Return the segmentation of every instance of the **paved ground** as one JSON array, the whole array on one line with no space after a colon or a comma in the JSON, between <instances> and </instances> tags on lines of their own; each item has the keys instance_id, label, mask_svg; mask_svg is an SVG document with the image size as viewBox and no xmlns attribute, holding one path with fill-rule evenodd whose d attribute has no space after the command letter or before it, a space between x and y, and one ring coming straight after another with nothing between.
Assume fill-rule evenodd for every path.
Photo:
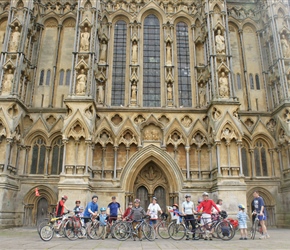
<instances>
[{"instance_id":1,"label":"paved ground","mask_svg":"<svg viewBox=\"0 0 290 250\"><path fill-rule=\"evenodd\" d=\"M4 229L0 231L0 250L6 250L23 249L27 250L34 249L49 249L58 250L71 249L69 250L78 249L80 250L85 249L112 250L145 250L149 249L168 250L191 250L195 249L202 250L218 249L227 250L256 249L255 250L273 249L277 250L282 249L290 249L290 229L275 229L269 230L270 239L261 240L257 239L253 240L239 240L239 233L230 241L224 241L216 239L209 241L200 240L196 241L188 241L184 240L180 241L157 239L153 243L146 240L141 242L130 239L123 242L113 239L99 240L79 239L75 241L71 241L65 238L58 238L54 237L51 241L45 242L41 240L35 228L15 228L11 229Z\"/></svg>"}]
</instances>

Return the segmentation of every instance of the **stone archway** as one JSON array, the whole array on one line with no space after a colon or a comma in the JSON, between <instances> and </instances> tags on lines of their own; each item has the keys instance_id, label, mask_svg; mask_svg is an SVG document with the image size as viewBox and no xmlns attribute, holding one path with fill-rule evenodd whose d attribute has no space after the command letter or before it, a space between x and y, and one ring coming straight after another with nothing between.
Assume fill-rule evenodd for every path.
<instances>
[{"instance_id":1,"label":"stone archway","mask_svg":"<svg viewBox=\"0 0 290 250\"><path fill-rule=\"evenodd\" d=\"M276 225L276 219L275 214L276 204L275 200L270 192L264 188L258 187L257 188L253 188L248 191L247 194L247 208L249 212L252 212L252 208L253 194L254 191L258 191L260 196L264 199L265 205L265 207L267 211L267 226L270 227L275 227Z\"/></svg>"}]
</instances>

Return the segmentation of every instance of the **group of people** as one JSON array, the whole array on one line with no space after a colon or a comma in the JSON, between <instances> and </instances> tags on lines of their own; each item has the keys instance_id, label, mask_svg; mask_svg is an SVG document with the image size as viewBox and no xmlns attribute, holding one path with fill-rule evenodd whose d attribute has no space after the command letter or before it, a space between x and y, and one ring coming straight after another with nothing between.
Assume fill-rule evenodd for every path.
<instances>
[{"instance_id":1,"label":"group of people","mask_svg":"<svg viewBox=\"0 0 290 250\"><path fill-rule=\"evenodd\" d=\"M140 200L135 198L134 202L129 201L128 206L123 214L120 204L116 200L115 196L112 197L112 201L105 207L100 207L100 213L98 213L98 195L92 195L92 201L87 204L86 208L80 206L81 202L78 200L75 202L76 206L74 210L75 213L84 218L84 223L88 222L91 219L98 219L102 226L107 226L107 224L117 220L118 214L122 215L123 220L133 220L133 227L135 227L144 216L148 215L150 219L150 224L156 229L158 214L165 215L157 202L157 198L153 197L151 202L148 207L146 212L140 205ZM181 206L181 212L179 209L179 205L175 203L172 206L172 210L168 211L181 218L184 215L186 227L189 227L190 223L192 228L196 228L196 221L195 214L201 213L200 221L201 225L210 224L212 220L212 214L219 214L221 211L222 200L218 199L216 204L213 200L209 199L209 194L205 191L202 195L202 199L199 199L196 208L191 200L191 195L187 194L185 196L185 200ZM267 216L263 198L259 196L259 192L255 190L253 194L254 198L253 203L252 215L257 215L261 225L263 233L259 239L265 239L270 237L267 231L265 223ZM244 205L240 204L238 207L239 211L237 215L241 236L240 240L247 240L247 221L248 217ZM58 203L56 210L56 216L63 216L65 209L69 211L65 204L65 203L68 198L65 194ZM204 240L212 240L212 236L213 230L204 236ZM140 241L142 240L141 231L140 227L137 235ZM192 239L195 240L200 239L193 232ZM108 230L104 237L104 239L108 237L109 232ZM187 235L186 240L189 240L189 235Z\"/></svg>"}]
</instances>

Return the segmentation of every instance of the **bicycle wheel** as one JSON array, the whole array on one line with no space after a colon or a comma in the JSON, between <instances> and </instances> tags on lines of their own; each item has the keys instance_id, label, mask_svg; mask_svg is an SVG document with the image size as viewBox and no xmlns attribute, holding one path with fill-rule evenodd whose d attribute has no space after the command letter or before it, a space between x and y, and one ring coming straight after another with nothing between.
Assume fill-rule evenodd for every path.
<instances>
[{"instance_id":1,"label":"bicycle wheel","mask_svg":"<svg viewBox=\"0 0 290 250\"><path fill-rule=\"evenodd\" d=\"M40 229L39 234L40 238L44 241L50 241L53 237L54 233L54 229L53 226L49 225L45 225Z\"/></svg>"},{"instance_id":2,"label":"bicycle wheel","mask_svg":"<svg viewBox=\"0 0 290 250\"><path fill-rule=\"evenodd\" d=\"M131 233L131 228L129 224L125 222L119 222L114 225L113 235L116 239L120 241L124 241L128 239L130 237Z\"/></svg>"},{"instance_id":3,"label":"bicycle wheel","mask_svg":"<svg viewBox=\"0 0 290 250\"><path fill-rule=\"evenodd\" d=\"M88 236L92 239L101 239L105 232L105 227L100 225L99 221L95 221L93 222L88 224L87 231Z\"/></svg>"},{"instance_id":4,"label":"bicycle wheel","mask_svg":"<svg viewBox=\"0 0 290 250\"><path fill-rule=\"evenodd\" d=\"M168 230L169 229L169 225L170 223L166 221L161 221L158 225L156 229L159 236L163 239L169 239L170 237Z\"/></svg>"},{"instance_id":5,"label":"bicycle wheel","mask_svg":"<svg viewBox=\"0 0 290 250\"><path fill-rule=\"evenodd\" d=\"M38 233L40 233L40 229L44 226L50 224L50 220L48 219L49 218L45 219L37 225L37 229Z\"/></svg>"},{"instance_id":6,"label":"bicycle wheel","mask_svg":"<svg viewBox=\"0 0 290 250\"><path fill-rule=\"evenodd\" d=\"M142 229L143 234L147 240L152 241L154 241L156 236L155 237L155 232L154 228L150 225L146 223L143 223L142 226L141 231Z\"/></svg>"},{"instance_id":7,"label":"bicycle wheel","mask_svg":"<svg viewBox=\"0 0 290 250\"><path fill-rule=\"evenodd\" d=\"M64 228L64 235L70 240L74 240L78 239L78 235L77 228L75 226L75 222L70 220L69 220L65 223Z\"/></svg>"},{"instance_id":8,"label":"bicycle wheel","mask_svg":"<svg viewBox=\"0 0 290 250\"><path fill-rule=\"evenodd\" d=\"M258 228L259 221L257 220L255 220L253 225L252 226L251 230L250 231L250 238L254 240L255 238L256 233Z\"/></svg>"},{"instance_id":9,"label":"bicycle wheel","mask_svg":"<svg viewBox=\"0 0 290 250\"><path fill-rule=\"evenodd\" d=\"M216 232L219 239L226 240L224 241L230 240L234 237L235 233L235 231L233 227L230 222L225 220L226 221L221 221L216 227Z\"/></svg>"},{"instance_id":10,"label":"bicycle wheel","mask_svg":"<svg viewBox=\"0 0 290 250\"><path fill-rule=\"evenodd\" d=\"M168 230L169 234L170 237L175 240L180 240L184 238L186 234L187 233L186 228L183 224L178 224L174 223L170 225Z\"/></svg>"}]
</instances>

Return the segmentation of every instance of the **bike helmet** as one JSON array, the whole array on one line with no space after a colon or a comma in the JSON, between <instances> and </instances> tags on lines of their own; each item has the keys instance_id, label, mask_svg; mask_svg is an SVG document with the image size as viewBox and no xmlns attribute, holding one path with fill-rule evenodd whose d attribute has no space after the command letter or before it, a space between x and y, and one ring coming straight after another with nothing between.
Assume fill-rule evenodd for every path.
<instances>
[{"instance_id":1,"label":"bike helmet","mask_svg":"<svg viewBox=\"0 0 290 250\"><path fill-rule=\"evenodd\" d=\"M226 211L222 210L220 213L220 214L223 219L227 218L227 216L228 216Z\"/></svg>"},{"instance_id":2,"label":"bike helmet","mask_svg":"<svg viewBox=\"0 0 290 250\"><path fill-rule=\"evenodd\" d=\"M135 198L134 203L140 203L140 199L136 199Z\"/></svg>"},{"instance_id":3,"label":"bike helmet","mask_svg":"<svg viewBox=\"0 0 290 250\"><path fill-rule=\"evenodd\" d=\"M67 200L68 198L65 194L64 196L63 194L62 199Z\"/></svg>"},{"instance_id":4,"label":"bike helmet","mask_svg":"<svg viewBox=\"0 0 290 250\"><path fill-rule=\"evenodd\" d=\"M174 203L176 204L171 205L174 206L177 208L179 208L178 204Z\"/></svg>"},{"instance_id":5,"label":"bike helmet","mask_svg":"<svg viewBox=\"0 0 290 250\"><path fill-rule=\"evenodd\" d=\"M157 199L154 195L154 197L152 197L152 199L157 201Z\"/></svg>"},{"instance_id":6,"label":"bike helmet","mask_svg":"<svg viewBox=\"0 0 290 250\"><path fill-rule=\"evenodd\" d=\"M245 209L244 205L240 204L239 203L238 208L243 209Z\"/></svg>"},{"instance_id":7,"label":"bike helmet","mask_svg":"<svg viewBox=\"0 0 290 250\"><path fill-rule=\"evenodd\" d=\"M187 194L186 193L185 198L188 198L192 196L188 194Z\"/></svg>"},{"instance_id":8,"label":"bike helmet","mask_svg":"<svg viewBox=\"0 0 290 250\"><path fill-rule=\"evenodd\" d=\"M100 210L101 212L106 211L106 208L105 207L101 207Z\"/></svg>"}]
</instances>

